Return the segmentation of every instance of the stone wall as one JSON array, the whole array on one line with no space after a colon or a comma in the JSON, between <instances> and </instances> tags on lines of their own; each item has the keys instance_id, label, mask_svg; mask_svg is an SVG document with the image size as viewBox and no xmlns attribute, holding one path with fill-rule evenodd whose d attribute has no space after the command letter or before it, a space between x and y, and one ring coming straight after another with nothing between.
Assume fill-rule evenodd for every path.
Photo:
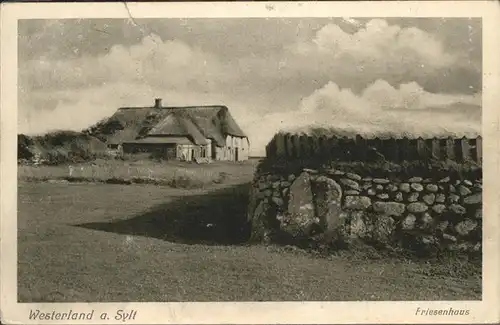
<instances>
[{"instance_id":1,"label":"stone wall","mask_svg":"<svg viewBox=\"0 0 500 325\"><path fill-rule=\"evenodd\" d=\"M470 252L481 252L482 232L482 179L452 179L448 177L440 179L422 178L417 176L406 179L375 178L331 169L321 171L306 169L296 174L277 173L257 173L252 185L248 213L248 219L252 228L252 240L264 242L285 242L289 244L309 242L331 245L348 245L354 241L361 241L378 246L395 248L425 254L438 250Z\"/></svg>"}]
</instances>

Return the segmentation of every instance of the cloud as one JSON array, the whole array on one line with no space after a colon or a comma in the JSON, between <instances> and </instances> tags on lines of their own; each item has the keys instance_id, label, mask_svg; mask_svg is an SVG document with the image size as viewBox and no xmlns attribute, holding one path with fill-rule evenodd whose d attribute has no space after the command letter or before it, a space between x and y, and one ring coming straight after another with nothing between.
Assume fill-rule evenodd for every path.
<instances>
[{"instance_id":1,"label":"cloud","mask_svg":"<svg viewBox=\"0 0 500 325\"><path fill-rule=\"evenodd\" d=\"M481 87L481 71L477 63L464 58L464 53L456 50L452 52L434 35L416 27L402 27L396 24L389 24L385 19L373 19L368 21L361 27L352 32L347 32L338 24L327 24L317 31L312 38L300 40L286 47L287 54L285 56L288 63L288 71L282 71L283 75L296 76L298 70L304 79L315 80L324 83L331 80L343 87L348 87L359 91L378 79L383 79L393 84L407 83L413 81L417 82L428 91L437 92L449 92L458 91L471 93L478 91Z\"/></svg>"},{"instance_id":2,"label":"cloud","mask_svg":"<svg viewBox=\"0 0 500 325\"><path fill-rule=\"evenodd\" d=\"M343 31L337 24L329 24L320 29L312 40L295 44L295 51L300 54L307 55L325 55L331 58L349 57L359 63L375 61L377 66L394 67L395 62L400 69L402 64L419 63L435 67L443 67L452 65L456 59L452 54L446 53L440 41L428 33L415 27L403 28L397 25L390 25L383 19L374 19L366 23L364 27L351 34Z\"/></svg>"},{"instance_id":3,"label":"cloud","mask_svg":"<svg viewBox=\"0 0 500 325\"><path fill-rule=\"evenodd\" d=\"M75 55L58 56L62 45L56 46L65 33L76 33L71 24L52 23L47 25L51 33L41 32L34 27L35 35L45 35L44 43L28 47L28 37L22 38L27 50L47 48L47 52L19 60L19 124L21 132L38 133L56 129L82 129L111 114L120 106L150 105L154 97L162 97L166 105L188 105L223 104L228 106L238 122L249 135L255 153L261 153L268 140L280 129L306 129L312 125L327 126L369 133L387 130L426 134L441 132L471 133L480 130L480 96L478 92L480 81L479 65L468 66L458 50L452 52L434 35L416 27L404 27L379 19L372 20L345 18L338 24L326 23L296 35L294 22L273 23L250 20L239 24L236 20L226 26L223 20L206 24L204 20L196 21L196 36L189 41L182 37L165 36L164 30L141 37L135 34L121 35L111 42L109 34L127 30L118 23L99 23L99 32L88 32L97 25L86 21L78 26L77 33L87 31L83 38L70 43L68 51ZM268 23L276 29L260 27L247 34L252 36L243 43L235 39L220 41L218 35L230 28L254 27ZM269 32L259 42L260 29ZM89 52L94 39L100 47ZM348 33L338 25L350 25ZM206 35L202 33L204 24L208 25ZM241 44L233 48L230 44Z\"/></svg>"},{"instance_id":4,"label":"cloud","mask_svg":"<svg viewBox=\"0 0 500 325\"><path fill-rule=\"evenodd\" d=\"M227 75L224 74L225 70L217 58L197 48L193 48L178 40L170 40L164 41L156 35L152 34L143 38L141 43L128 47L117 45L112 46L107 54L99 56L84 56L80 58L67 60L51 60L40 58L28 61L20 66L20 76L22 87L29 89L46 88L47 86L61 89L81 87L90 87L109 83L126 81L165 87L181 87L194 86L209 91L215 83L224 81Z\"/></svg>"},{"instance_id":5,"label":"cloud","mask_svg":"<svg viewBox=\"0 0 500 325\"><path fill-rule=\"evenodd\" d=\"M363 24L360 21L353 18L348 17L344 17L343 19L342 17L342 20L350 25L357 27L359 27Z\"/></svg>"},{"instance_id":6,"label":"cloud","mask_svg":"<svg viewBox=\"0 0 500 325\"><path fill-rule=\"evenodd\" d=\"M396 136L420 136L427 137L447 135L464 136L474 136L481 133L481 118L480 95L462 95L438 94L426 92L416 83L401 84L397 87L393 87L384 80L378 80L358 94L349 89L343 88L332 82L328 83L308 96L304 97L298 109L286 112L271 113L263 117L259 123L250 127L251 133L255 135L253 139L254 146L261 148L266 145L269 138L278 131L301 132L307 132L313 127L333 128L338 131L360 134L367 137L390 133Z\"/></svg>"}]
</instances>

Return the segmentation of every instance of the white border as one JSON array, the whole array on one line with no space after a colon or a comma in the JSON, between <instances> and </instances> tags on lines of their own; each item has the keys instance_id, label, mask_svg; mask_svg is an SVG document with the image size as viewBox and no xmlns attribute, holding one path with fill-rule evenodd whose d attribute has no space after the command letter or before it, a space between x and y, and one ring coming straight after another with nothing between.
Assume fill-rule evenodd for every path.
<instances>
[{"instance_id":1,"label":"white border","mask_svg":"<svg viewBox=\"0 0 500 325\"><path fill-rule=\"evenodd\" d=\"M499 245L498 181L499 97L500 47L498 33L500 22L500 11L497 1L446 1L424 2L411 1L393 2L376 1L372 2L279 2L153 3L128 3L128 11L123 3L2 3L1 12L1 134L0 141L1 255L1 322L12 324L37 324L28 319L29 310L38 307L63 311L71 308L81 310L109 311L126 307L138 310L136 319L127 323L144 324L321 324L384 323L442 323L453 324L488 323L499 322L499 264L498 251ZM35 18L41 19L60 18L129 18L129 11L134 18L204 17L418 17L483 17L483 106L484 184L483 295L483 301L397 302L244 302L218 303L101 303L37 304L17 303L17 227L16 223L17 195L16 135L17 125L17 20ZM470 316L415 316L416 307L436 309L470 309ZM71 323L104 324L98 317L91 321L71 321ZM47 324L68 324L70 321L38 321ZM119 324L119 321L111 320L106 324Z\"/></svg>"}]
</instances>

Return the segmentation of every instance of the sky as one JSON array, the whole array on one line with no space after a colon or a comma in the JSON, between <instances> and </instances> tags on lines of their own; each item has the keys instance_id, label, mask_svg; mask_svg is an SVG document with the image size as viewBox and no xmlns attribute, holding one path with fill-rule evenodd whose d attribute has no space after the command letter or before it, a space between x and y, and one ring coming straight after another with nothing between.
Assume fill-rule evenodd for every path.
<instances>
[{"instance_id":1,"label":"sky","mask_svg":"<svg viewBox=\"0 0 500 325\"><path fill-rule=\"evenodd\" d=\"M152 106L155 97L162 97L164 106L226 105L250 139L252 154L261 155L270 138L278 131L307 131L312 127L331 127L370 136L389 131L397 134L415 136L463 135L474 136L481 133L482 53L481 20L476 18L343 18L154 19L98 19L20 20L18 27L18 112L20 133L39 134L55 130L81 130L114 113L120 106Z\"/></svg>"}]
</instances>

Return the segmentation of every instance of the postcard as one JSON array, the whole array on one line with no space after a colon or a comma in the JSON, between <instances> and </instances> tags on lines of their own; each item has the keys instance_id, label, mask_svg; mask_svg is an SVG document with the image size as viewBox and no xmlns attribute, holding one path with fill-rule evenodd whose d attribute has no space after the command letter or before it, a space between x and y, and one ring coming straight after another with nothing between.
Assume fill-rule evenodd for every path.
<instances>
[{"instance_id":1,"label":"postcard","mask_svg":"<svg viewBox=\"0 0 500 325\"><path fill-rule=\"evenodd\" d=\"M499 321L499 132L500 42L500 8L494 1L432 2L405 1L336 2L223 2L17 3L1 4L1 317L4 324L363 324L413 323L448 324L494 323Z\"/></svg>"}]
</instances>

